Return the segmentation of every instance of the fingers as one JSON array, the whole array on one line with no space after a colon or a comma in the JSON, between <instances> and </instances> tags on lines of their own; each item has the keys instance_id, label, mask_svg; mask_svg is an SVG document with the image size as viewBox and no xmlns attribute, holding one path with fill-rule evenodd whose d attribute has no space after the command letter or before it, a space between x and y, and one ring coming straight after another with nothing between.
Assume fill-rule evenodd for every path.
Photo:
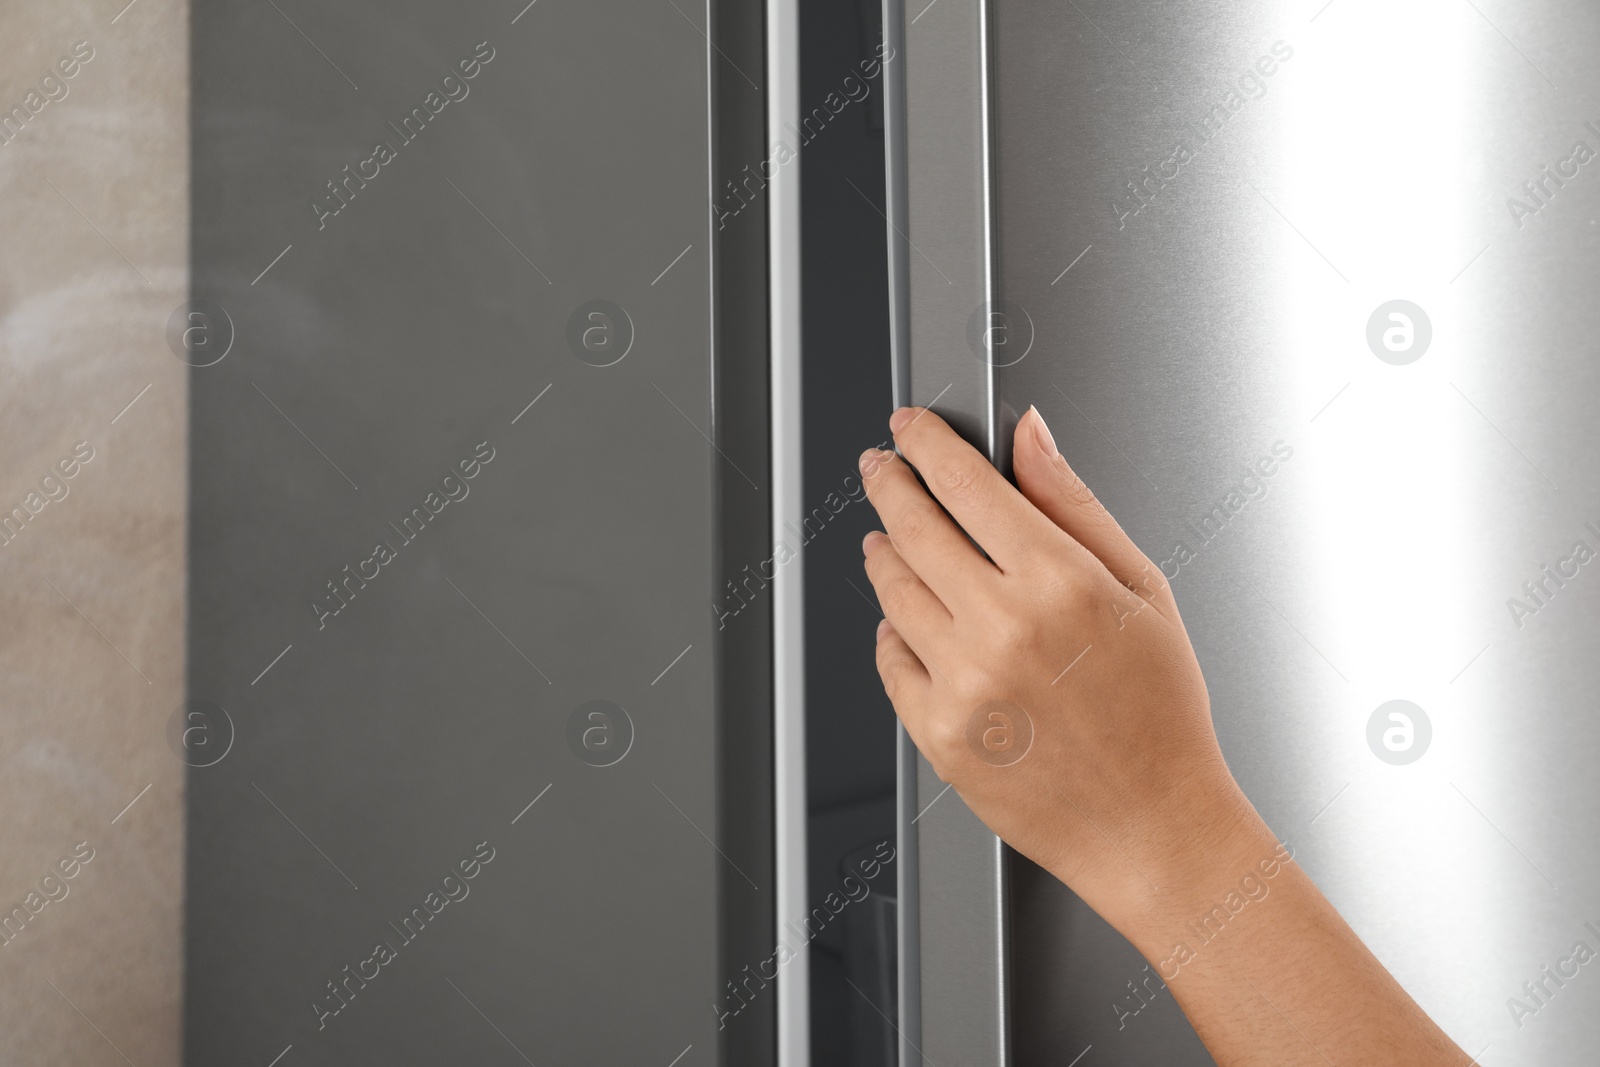
<instances>
[{"instance_id":1,"label":"fingers","mask_svg":"<svg viewBox=\"0 0 1600 1067\"><path fill-rule=\"evenodd\" d=\"M1081 545L1090 550L1121 584L1147 599L1165 596L1169 588L1160 572L1137 547L1059 453L1048 429L1037 409L1031 406L1016 427L1012 465L1020 490L1035 507Z\"/></svg>"},{"instance_id":2,"label":"fingers","mask_svg":"<svg viewBox=\"0 0 1600 1067\"><path fill-rule=\"evenodd\" d=\"M900 408L889 421L901 452L923 477L932 493L1003 572L1014 573L1049 548L1059 547L1055 529L989 461L930 409ZM911 560L923 574L915 559Z\"/></svg>"},{"instance_id":3,"label":"fingers","mask_svg":"<svg viewBox=\"0 0 1600 1067\"><path fill-rule=\"evenodd\" d=\"M951 631L952 617L945 605L908 564L889 537L878 531L871 531L864 539L865 567L887 621L920 653L920 658L937 655L947 642Z\"/></svg>"},{"instance_id":4,"label":"fingers","mask_svg":"<svg viewBox=\"0 0 1600 1067\"><path fill-rule=\"evenodd\" d=\"M996 576L995 569L924 489L909 466L893 453L871 449L861 456L863 483L898 553L946 606L968 602L979 584Z\"/></svg>"},{"instance_id":5,"label":"fingers","mask_svg":"<svg viewBox=\"0 0 1600 1067\"><path fill-rule=\"evenodd\" d=\"M926 694L930 684L930 676L915 652L888 621L884 620L879 624L876 657L877 668L888 696L895 707L897 715L904 719L926 704Z\"/></svg>"}]
</instances>

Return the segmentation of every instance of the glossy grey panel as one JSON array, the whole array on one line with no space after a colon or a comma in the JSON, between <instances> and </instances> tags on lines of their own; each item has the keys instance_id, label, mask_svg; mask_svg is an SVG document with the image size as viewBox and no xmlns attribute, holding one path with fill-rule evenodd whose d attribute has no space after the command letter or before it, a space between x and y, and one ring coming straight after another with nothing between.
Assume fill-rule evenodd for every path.
<instances>
[{"instance_id":1,"label":"glossy grey panel","mask_svg":"<svg viewBox=\"0 0 1600 1067\"><path fill-rule=\"evenodd\" d=\"M205 0L194 10L193 294L225 308L234 336L225 359L193 371L189 697L226 708L232 749L188 778L187 1060L281 1064L558 1062L694 1064L771 1062L773 990L758 977L772 955L768 602L734 598L724 584L767 556L763 204L727 205L711 193L762 154L760 10L649 3L262 4Z\"/></svg>"},{"instance_id":2,"label":"glossy grey panel","mask_svg":"<svg viewBox=\"0 0 1600 1067\"><path fill-rule=\"evenodd\" d=\"M1175 5L1125 0L1052 5L996 2L999 291L1035 323L1034 354L1000 374L1003 401L1038 404L1070 461L1173 583L1208 679L1218 732L1231 766L1262 813L1382 960L1466 1050L1501 1066L1591 1063L1600 1032L1600 983L1581 977L1532 1000L1525 986L1584 941L1595 948L1600 729L1596 706L1600 584L1576 558L1600 547L1600 471L1594 444L1600 276L1600 182L1589 159L1600 144L1600 10L1577 0L1465 4L1265 3ZM1064 1063L1092 1043L1094 1065L1210 1062L1157 979L1140 998L1144 961L1060 886L1017 870L1017 1062ZM1409 765L1368 737L1374 712L1393 699L1412 701L1431 721L1431 743L1415 732ZM1413 332L1388 316L1392 300L1410 301Z\"/></svg>"},{"instance_id":3,"label":"glossy grey panel","mask_svg":"<svg viewBox=\"0 0 1600 1067\"><path fill-rule=\"evenodd\" d=\"M822 928L805 952L810 970L809 1062L830 1067L890 1067L899 1062L894 932L901 847L895 826L897 720L877 674L872 634L881 617L862 569L861 537L881 523L862 492L857 462L863 447L885 442L891 402L885 261L881 0L806 0L799 10L801 73L796 104L803 177L798 216L802 223L804 481L790 533L804 538L805 798L808 869L799 921L842 888L863 897ZM861 867L863 847L896 856L891 862ZM786 966L785 981L797 973L798 959Z\"/></svg>"}]
</instances>

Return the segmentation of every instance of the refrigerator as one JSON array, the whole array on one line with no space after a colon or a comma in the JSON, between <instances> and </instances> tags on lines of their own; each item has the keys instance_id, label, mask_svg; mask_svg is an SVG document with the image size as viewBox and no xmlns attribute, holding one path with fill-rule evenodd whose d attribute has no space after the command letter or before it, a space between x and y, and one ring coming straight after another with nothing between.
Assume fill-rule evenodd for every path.
<instances>
[{"instance_id":1,"label":"refrigerator","mask_svg":"<svg viewBox=\"0 0 1600 1067\"><path fill-rule=\"evenodd\" d=\"M186 683L168 743L185 766L182 1062L1020 1067L1212 1062L1147 963L1064 885L1007 848L934 775L899 728L872 665L878 607L860 566L860 536L877 526L854 463L901 403L932 407L1005 472L1017 417L1036 404L1068 460L1172 585L1207 680L1220 745L1244 792L1380 960L1468 1053L1497 1066L1591 1063L1600 1034L1600 976L1544 977L1581 942L1600 949L1598 662L1600 471L1594 443L1600 267L1600 10L1576 0L1184 3L1147 0L819 0L256 4L197 0L189 8L189 295L164 330L189 366Z\"/></svg>"}]
</instances>

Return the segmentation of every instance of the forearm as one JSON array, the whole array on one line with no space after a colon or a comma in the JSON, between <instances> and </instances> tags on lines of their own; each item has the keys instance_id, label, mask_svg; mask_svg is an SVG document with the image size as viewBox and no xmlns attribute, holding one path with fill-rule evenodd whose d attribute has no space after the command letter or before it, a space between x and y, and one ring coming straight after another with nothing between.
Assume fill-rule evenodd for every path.
<instances>
[{"instance_id":1,"label":"forearm","mask_svg":"<svg viewBox=\"0 0 1600 1067\"><path fill-rule=\"evenodd\" d=\"M1413 1067L1465 1067L1470 1059L1426 1015L1352 931L1241 795L1222 801L1226 813L1184 847L1142 863L1155 888L1141 879L1144 891L1107 916L1142 953L1184 1011L1216 1061L1224 1067L1263 1065L1392 1064Z\"/></svg>"}]
</instances>

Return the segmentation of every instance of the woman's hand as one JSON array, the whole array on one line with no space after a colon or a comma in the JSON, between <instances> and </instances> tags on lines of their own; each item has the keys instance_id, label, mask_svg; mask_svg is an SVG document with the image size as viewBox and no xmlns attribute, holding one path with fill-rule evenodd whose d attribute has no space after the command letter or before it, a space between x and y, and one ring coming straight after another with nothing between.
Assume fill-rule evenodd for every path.
<instances>
[{"instance_id":1,"label":"woman's hand","mask_svg":"<svg viewBox=\"0 0 1600 1067\"><path fill-rule=\"evenodd\" d=\"M887 618L878 631L877 662L887 693L913 741L937 771L998 836L1061 879L1140 950L1178 1000L1216 1061L1226 1067L1339 1064L1465 1065L1466 1057L1396 983L1274 838L1224 765L1212 725L1206 687L1168 584L1060 457L1040 415L1031 408L1017 426L1013 457L1016 487L929 410L898 410L889 421L902 456L871 450L860 461L867 491L888 532L865 537L865 565Z\"/></svg>"},{"instance_id":2,"label":"woman's hand","mask_svg":"<svg viewBox=\"0 0 1600 1067\"><path fill-rule=\"evenodd\" d=\"M1187 880L1194 848L1230 847L1248 807L1225 766L1211 724L1206 687L1168 584L1060 456L1040 415L1032 408L1017 424L1013 457L1016 488L932 411L907 407L889 422L903 458L873 449L860 459L867 492L888 531L865 538L866 568L887 618L878 632L877 664L886 689L909 734L937 772L1000 837L1063 880L1115 924L1131 908L1151 905L1156 888ZM924 473L931 498L911 466Z\"/></svg>"}]
</instances>

